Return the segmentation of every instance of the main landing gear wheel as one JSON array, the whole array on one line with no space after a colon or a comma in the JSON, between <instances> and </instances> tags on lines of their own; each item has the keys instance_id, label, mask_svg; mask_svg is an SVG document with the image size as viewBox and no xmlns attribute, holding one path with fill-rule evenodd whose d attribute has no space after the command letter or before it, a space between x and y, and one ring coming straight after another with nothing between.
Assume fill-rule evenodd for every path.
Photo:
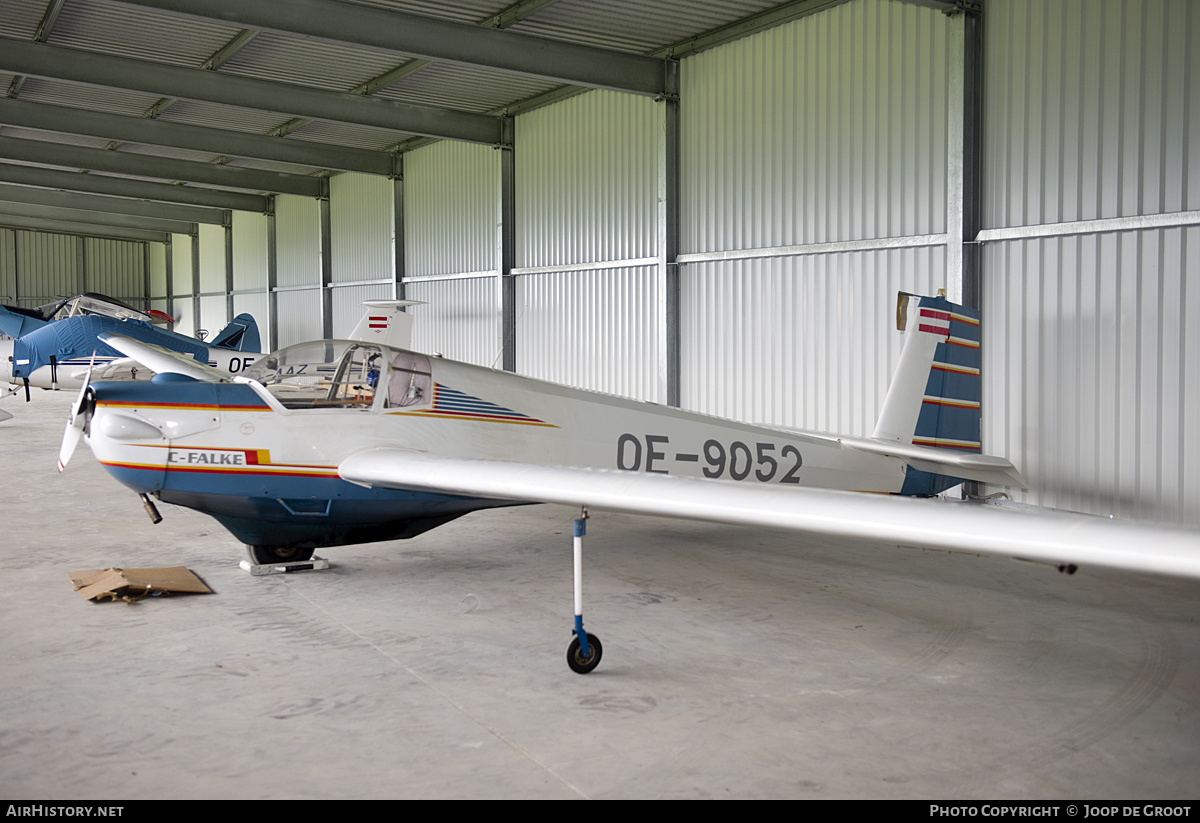
<instances>
[{"instance_id":1,"label":"main landing gear wheel","mask_svg":"<svg viewBox=\"0 0 1200 823\"><path fill-rule=\"evenodd\" d=\"M581 674L586 674L592 671L599 664L602 654L602 645L596 636L587 633L588 654L585 658L581 651L581 644L578 637L573 638L568 647L566 655L569 667L575 672Z\"/></svg>"},{"instance_id":2,"label":"main landing gear wheel","mask_svg":"<svg viewBox=\"0 0 1200 823\"><path fill-rule=\"evenodd\" d=\"M251 562L257 565L268 565L291 562L301 562L311 560L315 550L311 548L259 546L246 546Z\"/></svg>"}]
</instances>

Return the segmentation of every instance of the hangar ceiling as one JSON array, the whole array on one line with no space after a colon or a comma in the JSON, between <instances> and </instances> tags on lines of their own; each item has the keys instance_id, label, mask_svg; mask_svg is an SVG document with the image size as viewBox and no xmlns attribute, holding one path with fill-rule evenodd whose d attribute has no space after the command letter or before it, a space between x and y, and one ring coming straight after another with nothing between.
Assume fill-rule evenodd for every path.
<instances>
[{"instance_id":1,"label":"hangar ceiling","mask_svg":"<svg viewBox=\"0 0 1200 823\"><path fill-rule=\"evenodd\" d=\"M225 210L265 212L274 193L321 197L330 175L348 171L391 176L400 153L439 138L502 146L512 141L511 117L592 87L652 96L675 94L669 62L756 31L829 8L846 0L661 0L652 4L637 0L364 0L5 0L0 9L0 225L84 234L105 225L105 232L172 231ZM923 0L923 4L951 8L955 3Z\"/></svg>"}]
</instances>

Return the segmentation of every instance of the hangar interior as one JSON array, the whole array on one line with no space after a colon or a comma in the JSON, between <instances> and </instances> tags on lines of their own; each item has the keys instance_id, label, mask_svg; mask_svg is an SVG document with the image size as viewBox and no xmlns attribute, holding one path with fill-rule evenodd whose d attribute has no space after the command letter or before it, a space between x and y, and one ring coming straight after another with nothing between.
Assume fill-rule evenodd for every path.
<instances>
[{"instance_id":1,"label":"hangar interior","mask_svg":"<svg viewBox=\"0 0 1200 823\"><path fill-rule=\"evenodd\" d=\"M891 321L896 291L948 294L983 310L984 451L1012 458L1033 485L1023 502L1167 524L1200 525L1200 437L1185 414L1200 398L1200 370L1187 320L1199 316L1200 108L1200 15L1191 1L997 0L714 0L708 3L562 0L423 2L84 0L12 0L0 8L0 297L25 306L88 289L174 314L180 329L218 330L237 312L253 313L273 346L349 332L365 299L418 299L415 347L541 378L756 422L852 434L869 433L900 350Z\"/></svg>"},{"instance_id":2,"label":"hangar interior","mask_svg":"<svg viewBox=\"0 0 1200 823\"><path fill-rule=\"evenodd\" d=\"M1200 8L1193 0L252 0L3 0L0 28L0 302L28 307L87 290L174 315L178 331L217 330L241 311L255 315L271 348L350 332L366 299L415 299L414 349L563 383L752 422L861 435L871 432L901 348L894 326L896 292L936 292L983 311L983 451L1011 458L1032 485L1020 502L1174 526L1200 527L1200 369L1193 322L1200 314ZM12 797L779 797L1192 797L1198 719L1195 584L1102 574L1072 582L1036 567L918 553L914 558L725 528L617 516L598 540L594 596L607 611L608 670L563 684L559 653L569 571L548 561L572 512L531 506L455 523L407 552L359 546L353 569L259 581L212 557L215 526L187 512L158 528L114 504L100 467L77 460L83 481L67 488L8 471L19 527L9 547L0 790ZM95 560L159 566L166 549L229 597L87 615L44 597L64 568ZM35 465L62 437L53 398L35 396L27 437L0 440L8 465Z\"/></svg>"}]
</instances>

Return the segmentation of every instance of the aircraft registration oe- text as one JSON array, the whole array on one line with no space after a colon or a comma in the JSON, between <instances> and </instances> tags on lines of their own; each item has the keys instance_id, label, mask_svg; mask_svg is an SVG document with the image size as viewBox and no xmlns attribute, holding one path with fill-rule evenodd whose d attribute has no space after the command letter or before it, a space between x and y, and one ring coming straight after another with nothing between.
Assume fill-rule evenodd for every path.
<instances>
[{"instance_id":1,"label":"aircraft registration oe- text","mask_svg":"<svg viewBox=\"0 0 1200 823\"><path fill-rule=\"evenodd\" d=\"M574 671L590 672L600 660L601 645L582 625L581 550L589 508L786 528L896 543L1015 556L1064 566L1077 563L1200 577L1200 541L1192 531L1151 530L1089 516L1033 515L981 504L920 501L967 480L1021 488L1026 482L1007 459L980 454L979 314L938 297L910 301L902 294L897 319L908 334L875 431L866 438L753 425L559 385L404 350L367 339L301 343L263 357L235 378L174 353L113 334L105 342L159 374L153 381L85 385L71 412L59 461L64 466L82 435L107 471L153 506L150 497L210 514L246 545L257 565L308 560L318 548L412 537L474 510L534 502L564 503L582 507L575 525L575 630L566 658Z\"/></svg>"}]
</instances>

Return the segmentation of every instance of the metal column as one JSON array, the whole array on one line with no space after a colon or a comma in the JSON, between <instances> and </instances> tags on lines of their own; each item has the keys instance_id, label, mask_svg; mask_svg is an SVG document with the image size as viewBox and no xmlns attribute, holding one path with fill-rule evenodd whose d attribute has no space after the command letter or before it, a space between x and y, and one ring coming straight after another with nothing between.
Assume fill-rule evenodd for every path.
<instances>
[{"instance_id":1,"label":"metal column","mask_svg":"<svg viewBox=\"0 0 1200 823\"><path fill-rule=\"evenodd\" d=\"M502 122L501 169L500 222L497 239L498 282L501 311L501 326L502 368L507 371L516 371L517 365L516 338L516 281L512 272L515 265L515 184L514 119L506 116Z\"/></svg>"},{"instance_id":2,"label":"metal column","mask_svg":"<svg viewBox=\"0 0 1200 823\"><path fill-rule=\"evenodd\" d=\"M659 364L658 368L660 396L666 404L675 407L680 406L680 289L678 259L680 240L680 125L679 98L679 62L669 59L664 64L666 94L659 98L662 108L662 115L658 147L657 226L657 291L660 316Z\"/></svg>"},{"instance_id":3,"label":"metal column","mask_svg":"<svg viewBox=\"0 0 1200 823\"><path fill-rule=\"evenodd\" d=\"M322 193L319 199L320 213L320 297L322 316L322 338L327 339L333 338L332 271L332 236L329 179L323 177Z\"/></svg>"}]
</instances>

